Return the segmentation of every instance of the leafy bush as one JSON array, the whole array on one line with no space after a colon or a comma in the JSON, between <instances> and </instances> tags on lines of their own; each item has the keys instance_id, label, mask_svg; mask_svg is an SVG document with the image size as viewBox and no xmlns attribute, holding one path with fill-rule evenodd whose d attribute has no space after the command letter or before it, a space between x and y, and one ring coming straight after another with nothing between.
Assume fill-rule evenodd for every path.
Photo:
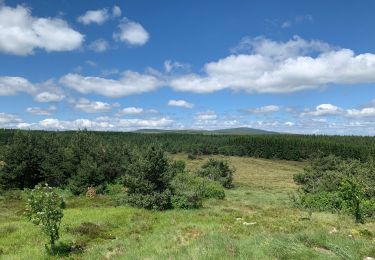
<instances>
[{"instance_id":1,"label":"leafy bush","mask_svg":"<svg viewBox=\"0 0 375 260\"><path fill-rule=\"evenodd\" d=\"M44 185L37 185L29 194L27 202L25 214L30 221L34 224L40 226L42 230L45 234L49 236L50 250L53 254L54 251L55 243L59 238L59 231L61 220L63 216L63 209L65 205L64 200L54 192L54 190L46 184Z\"/></svg>"},{"instance_id":2,"label":"leafy bush","mask_svg":"<svg viewBox=\"0 0 375 260\"><path fill-rule=\"evenodd\" d=\"M225 192L222 185L219 182L204 178L204 184L203 197L208 199L211 198L220 199L224 199L225 197Z\"/></svg>"},{"instance_id":3,"label":"leafy bush","mask_svg":"<svg viewBox=\"0 0 375 260\"><path fill-rule=\"evenodd\" d=\"M324 210L336 212L341 211L349 213L355 218L356 222L363 222L365 218L374 217L375 207L374 199L375 169L375 165L373 161L361 162L357 160L344 160L334 156L319 156L312 159L310 166L306 167L304 172L294 175L294 181L300 185L299 192L295 201L301 206L313 210Z\"/></svg>"},{"instance_id":4,"label":"leafy bush","mask_svg":"<svg viewBox=\"0 0 375 260\"><path fill-rule=\"evenodd\" d=\"M105 189L105 193L109 195L114 196L121 194L123 194L125 191L125 189L123 185L118 183L113 183L115 184L108 184Z\"/></svg>"},{"instance_id":5,"label":"leafy bush","mask_svg":"<svg viewBox=\"0 0 375 260\"><path fill-rule=\"evenodd\" d=\"M198 175L202 176L215 181L218 181L223 187L228 188L232 188L233 186L232 181L233 183L233 177L234 169L230 167L228 162L227 161L214 159L210 158L208 162L206 162L198 172Z\"/></svg>"},{"instance_id":6,"label":"leafy bush","mask_svg":"<svg viewBox=\"0 0 375 260\"><path fill-rule=\"evenodd\" d=\"M173 208L181 208L185 209L194 208L198 208L202 206L202 202L204 197L204 181L200 178L192 174L185 172L183 172L176 175L176 177L172 180L171 185L172 189L174 193L172 197L172 204Z\"/></svg>"},{"instance_id":7,"label":"leafy bush","mask_svg":"<svg viewBox=\"0 0 375 260\"><path fill-rule=\"evenodd\" d=\"M213 198L222 199L226 196L223 188L220 183L204 178L200 177L195 174L187 172L181 172L175 176L171 183L172 191L173 189L172 204L173 208L178 208L189 209L198 208L202 207L202 203L204 199L209 198Z\"/></svg>"},{"instance_id":8,"label":"leafy bush","mask_svg":"<svg viewBox=\"0 0 375 260\"><path fill-rule=\"evenodd\" d=\"M338 193L342 199L343 203L343 207L348 213L352 214L355 218L356 222L360 223L364 223L364 217L362 207L363 202L365 198L365 194L364 185L359 182L356 178L350 177L352 178L347 178L340 184Z\"/></svg>"}]
</instances>

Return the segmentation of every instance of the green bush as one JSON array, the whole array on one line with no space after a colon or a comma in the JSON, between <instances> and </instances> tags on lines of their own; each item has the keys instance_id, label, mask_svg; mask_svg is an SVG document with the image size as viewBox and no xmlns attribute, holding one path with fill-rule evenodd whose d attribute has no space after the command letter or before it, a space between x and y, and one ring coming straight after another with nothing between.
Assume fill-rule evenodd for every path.
<instances>
[{"instance_id":1,"label":"green bush","mask_svg":"<svg viewBox=\"0 0 375 260\"><path fill-rule=\"evenodd\" d=\"M225 193L223 188L220 183L204 178L200 177L195 174L187 172L181 172L175 176L171 183L172 191L173 189L172 204L173 208L178 208L189 209L198 208L202 207L202 203L204 199L209 198L223 199L225 197Z\"/></svg>"},{"instance_id":2,"label":"green bush","mask_svg":"<svg viewBox=\"0 0 375 260\"><path fill-rule=\"evenodd\" d=\"M373 218L375 210L374 195L375 171L375 165L373 161L361 162L357 160L344 160L333 155L322 157L323 156L313 158L310 165L305 168L304 172L295 175L294 180L300 187L298 195L294 198L296 203L305 208L322 211L323 210L335 212L340 211L350 214L355 218L356 222L364 222L364 218Z\"/></svg>"},{"instance_id":3,"label":"green bush","mask_svg":"<svg viewBox=\"0 0 375 260\"><path fill-rule=\"evenodd\" d=\"M209 161L204 164L200 170L198 170L198 175L216 181L218 181L223 187L228 188L232 188L233 186L233 176L234 170L231 166L230 168L228 161L214 159L210 158Z\"/></svg>"},{"instance_id":4,"label":"green bush","mask_svg":"<svg viewBox=\"0 0 375 260\"><path fill-rule=\"evenodd\" d=\"M30 221L34 224L41 227L42 231L49 236L50 248L51 253L54 253L55 241L59 240L59 231L61 220L63 216L63 209L65 205L64 200L51 188L47 184L43 185L37 185L29 194L27 202L25 214ZM48 248L47 244L45 248Z\"/></svg>"},{"instance_id":5,"label":"green bush","mask_svg":"<svg viewBox=\"0 0 375 260\"><path fill-rule=\"evenodd\" d=\"M113 196L117 195L122 194L125 192L125 189L123 185L118 183L113 183L115 184L108 184L105 188L105 194L107 194Z\"/></svg>"},{"instance_id":6,"label":"green bush","mask_svg":"<svg viewBox=\"0 0 375 260\"><path fill-rule=\"evenodd\" d=\"M181 208L185 209L194 208L199 208L202 206L202 202L204 197L204 181L199 177L187 172L181 172L175 176L171 183L172 191L173 189L172 204L173 208Z\"/></svg>"},{"instance_id":7,"label":"green bush","mask_svg":"<svg viewBox=\"0 0 375 260\"><path fill-rule=\"evenodd\" d=\"M134 160L132 164L129 168L129 172L124 176L124 183L128 190L127 202L131 205L148 209L153 209L162 210L171 208L171 198L172 194L170 184L177 171L180 169L181 165L175 165L171 164L166 155L159 145L153 145L143 152L134 155Z\"/></svg>"},{"instance_id":8,"label":"green bush","mask_svg":"<svg viewBox=\"0 0 375 260\"><path fill-rule=\"evenodd\" d=\"M204 179L204 184L203 197L209 199L207 198L224 199L225 197L225 192L222 185L219 182L207 179Z\"/></svg>"}]
</instances>

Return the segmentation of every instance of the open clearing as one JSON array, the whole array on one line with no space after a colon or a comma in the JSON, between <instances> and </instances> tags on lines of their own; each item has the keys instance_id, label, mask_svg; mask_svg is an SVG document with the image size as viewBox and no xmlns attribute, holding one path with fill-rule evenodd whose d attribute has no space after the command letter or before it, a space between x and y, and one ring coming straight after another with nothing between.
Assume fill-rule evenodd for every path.
<instances>
[{"instance_id":1,"label":"open clearing","mask_svg":"<svg viewBox=\"0 0 375 260\"><path fill-rule=\"evenodd\" d=\"M305 163L237 157L224 157L236 168L234 189L226 191L226 200L207 200L201 210L172 210L157 212L116 205L122 196L100 196L93 198L66 196L67 205L61 228L61 240L63 244L74 243L76 250L65 256L75 259L211 259L360 259L366 257L375 257L375 223L369 223L358 225L348 216L325 213L313 213L310 219L307 212L292 208L289 197L296 189L292 176L303 169ZM9 196L0 198L0 259L49 259L44 250L46 237L40 235L39 229L27 221L23 216L23 203ZM197 160L187 160L185 154L172 155L173 158L186 160L188 169L193 170L201 165L208 157Z\"/></svg>"}]
</instances>

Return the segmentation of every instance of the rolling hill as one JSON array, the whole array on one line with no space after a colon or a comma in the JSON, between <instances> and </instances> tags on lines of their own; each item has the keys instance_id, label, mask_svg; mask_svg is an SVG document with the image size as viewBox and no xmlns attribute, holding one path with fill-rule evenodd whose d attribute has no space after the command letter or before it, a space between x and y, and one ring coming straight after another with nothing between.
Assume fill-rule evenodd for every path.
<instances>
[{"instance_id":1,"label":"rolling hill","mask_svg":"<svg viewBox=\"0 0 375 260\"><path fill-rule=\"evenodd\" d=\"M264 130L257 129L245 127L241 127L237 128L220 129L216 130L198 130L194 129L184 130L175 130L153 129L140 129L133 132L140 133L181 133L202 134L217 134L238 135L247 135L268 134L278 134L277 132L273 132Z\"/></svg>"}]
</instances>

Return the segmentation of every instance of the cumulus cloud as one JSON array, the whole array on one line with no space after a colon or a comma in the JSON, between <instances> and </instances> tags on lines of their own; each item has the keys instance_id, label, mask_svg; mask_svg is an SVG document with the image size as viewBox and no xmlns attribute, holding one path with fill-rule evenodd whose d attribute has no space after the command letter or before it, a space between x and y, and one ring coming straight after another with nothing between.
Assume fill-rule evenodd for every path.
<instances>
[{"instance_id":1,"label":"cumulus cloud","mask_svg":"<svg viewBox=\"0 0 375 260\"><path fill-rule=\"evenodd\" d=\"M115 5L114 7L113 5L112 12L112 16L115 17L120 17L122 14L121 8L120 7Z\"/></svg>"},{"instance_id":2,"label":"cumulus cloud","mask_svg":"<svg viewBox=\"0 0 375 260\"><path fill-rule=\"evenodd\" d=\"M370 118L375 118L375 107L364 107L366 108L358 109L348 109L347 111L347 115L348 117L359 118L367 118L372 117Z\"/></svg>"},{"instance_id":3,"label":"cumulus cloud","mask_svg":"<svg viewBox=\"0 0 375 260\"><path fill-rule=\"evenodd\" d=\"M280 111L280 107L275 105L266 105L268 106L263 106L258 108L252 109L248 109L244 111L251 113L260 114L272 113Z\"/></svg>"},{"instance_id":4,"label":"cumulus cloud","mask_svg":"<svg viewBox=\"0 0 375 260\"><path fill-rule=\"evenodd\" d=\"M205 112L200 112L196 114L195 119L197 120L204 121L208 121L217 119L217 116L215 112L213 111L207 111Z\"/></svg>"},{"instance_id":5,"label":"cumulus cloud","mask_svg":"<svg viewBox=\"0 0 375 260\"><path fill-rule=\"evenodd\" d=\"M188 102L184 100L169 100L168 102L168 106L170 106L181 107L190 109L194 107L194 104Z\"/></svg>"},{"instance_id":6,"label":"cumulus cloud","mask_svg":"<svg viewBox=\"0 0 375 260\"><path fill-rule=\"evenodd\" d=\"M0 96L6 96L15 95L19 93L20 92L24 92L31 93L36 90L36 87L26 79L22 77L14 77L2 76L4 77L0 77Z\"/></svg>"},{"instance_id":7,"label":"cumulus cloud","mask_svg":"<svg viewBox=\"0 0 375 260\"><path fill-rule=\"evenodd\" d=\"M87 99L83 98L82 98L78 100L71 100L70 102L75 109L88 113L104 113L111 112L111 105L107 103L99 101L91 101Z\"/></svg>"},{"instance_id":8,"label":"cumulus cloud","mask_svg":"<svg viewBox=\"0 0 375 260\"><path fill-rule=\"evenodd\" d=\"M61 89L55 84L53 80L48 80L44 82L36 84L30 82L26 79L22 77L18 77L0 76L0 96L10 96L15 95L21 93L27 93L33 96L34 100L38 102L58 102L64 99L65 96Z\"/></svg>"},{"instance_id":9,"label":"cumulus cloud","mask_svg":"<svg viewBox=\"0 0 375 260\"><path fill-rule=\"evenodd\" d=\"M35 101L40 102L44 102L42 103L49 102L58 102L64 99L65 97L65 95L61 93L56 93L45 91L39 93L34 96Z\"/></svg>"},{"instance_id":10,"label":"cumulus cloud","mask_svg":"<svg viewBox=\"0 0 375 260\"><path fill-rule=\"evenodd\" d=\"M54 118L48 118L43 120L30 126L34 129L61 130L69 130L84 129L108 131L130 131L135 130L141 128L167 128L172 126L174 122L173 120L167 118L151 119L123 119L107 117L102 117L92 120L88 119L66 120L61 120Z\"/></svg>"},{"instance_id":11,"label":"cumulus cloud","mask_svg":"<svg viewBox=\"0 0 375 260\"><path fill-rule=\"evenodd\" d=\"M113 38L118 41L124 42L130 45L139 46L143 45L148 41L150 37L148 32L146 31L142 25L136 22L131 21L125 18L122 21L119 25L119 30L113 34Z\"/></svg>"},{"instance_id":12,"label":"cumulus cloud","mask_svg":"<svg viewBox=\"0 0 375 260\"><path fill-rule=\"evenodd\" d=\"M85 25L88 25L92 23L101 24L102 24L110 18L110 14L109 16L107 7L102 9L94 10L89 10L87 11L82 15L77 18L77 21Z\"/></svg>"},{"instance_id":13,"label":"cumulus cloud","mask_svg":"<svg viewBox=\"0 0 375 260\"><path fill-rule=\"evenodd\" d=\"M285 42L279 42L271 40L262 36L254 37L256 38L248 37L244 37L237 46L230 50L234 53L251 53L274 58L283 59L291 57L295 57L312 53L326 52L336 49L327 43L320 41L316 40L312 40L308 41L296 35L289 40Z\"/></svg>"},{"instance_id":14,"label":"cumulus cloud","mask_svg":"<svg viewBox=\"0 0 375 260\"><path fill-rule=\"evenodd\" d=\"M120 97L134 94L138 94L155 90L162 85L161 80L155 76L147 74L141 74L136 72L130 71L125 71L120 79L109 79L98 77L88 77L82 76L78 74L68 74L64 76L59 81L64 85L77 91L84 94L92 93L96 93L104 96L111 97Z\"/></svg>"},{"instance_id":15,"label":"cumulus cloud","mask_svg":"<svg viewBox=\"0 0 375 260\"><path fill-rule=\"evenodd\" d=\"M320 88L329 84L358 84L375 82L375 55L370 53L356 55L352 50L331 48L328 44L316 41L306 41L296 37L285 43L276 42L263 38L252 43L252 50L250 54L234 54L215 62L208 63L203 67L204 75L190 74L175 77L170 80L170 84L173 89L180 91L188 91L198 93L207 93L227 89L238 91L245 91L249 93L288 93L305 90Z\"/></svg>"},{"instance_id":16,"label":"cumulus cloud","mask_svg":"<svg viewBox=\"0 0 375 260\"><path fill-rule=\"evenodd\" d=\"M80 47L84 40L84 36L70 27L67 22L59 18L41 18L32 16L31 11L28 7L21 5L17 5L15 8L4 5L0 5L0 52L17 55L29 55L34 53L34 49L40 48L48 52L57 51L69 51L74 50Z\"/></svg>"},{"instance_id":17,"label":"cumulus cloud","mask_svg":"<svg viewBox=\"0 0 375 260\"><path fill-rule=\"evenodd\" d=\"M88 47L91 50L95 52L102 53L100 52L105 52L109 47L109 45L107 41L103 39L97 39L89 44Z\"/></svg>"},{"instance_id":18,"label":"cumulus cloud","mask_svg":"<svg viewBox=\"0 0 375 260\"><path fill-rule=\"evenodd\" d=\"M17 126L18 124L23 122L24 121L17 116L18 115L4 113L0 113L0 127L3 128L13 128Z\"/></svg>"},{"instance_id":19,"label":"cumulus cloud","mask_svg":"<svg viewBox=\"0 0 375 260\"><path fill-rule=\"evenodd\" d=\"M301 113L301 116L309 115L310 116L329 116L342 114L344 112L342 108L336 106L331 104L321 104L317 106L316 107L314 110L306 110L305 112Z\"/></svg>"},{"instance_id":20,"label":"cumulus cloud","mask_svg":"<svg viewBox=\"0 0 375 260\"><path fill-rule=\"evenodd\" d=\"M47 108L33 107L28 107L25 111L31 114L38 115L50 115L56 111L58 109L54 106L51 106Z\"/></svg>"},{"instance_id":21,"label":"cumulus cloud","mask_svg":"<svg viewBox=\"0 0 375 260\"><path fill-rule=\"evenodd\" d=\"M139 114L145 111L141 108L133 107L126 107L128 108L124 108L119 111L119 114L124 115L130 115Z\"/></svg>"}]
</instances>

